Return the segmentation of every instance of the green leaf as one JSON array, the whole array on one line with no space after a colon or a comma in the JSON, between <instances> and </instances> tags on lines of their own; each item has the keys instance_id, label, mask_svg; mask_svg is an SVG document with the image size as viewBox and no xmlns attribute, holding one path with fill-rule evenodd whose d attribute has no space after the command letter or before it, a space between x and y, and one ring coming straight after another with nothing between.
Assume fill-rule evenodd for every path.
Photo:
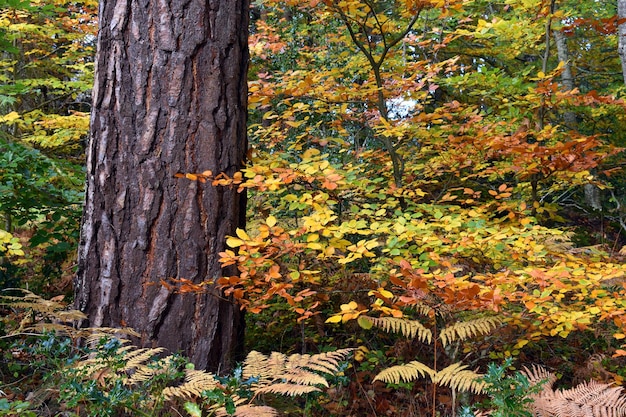
<instances>
[{"instance_id":1,"label":"green leaf","mask_svg":"<svg viewBox=\"0 0 626 417\"><path fill-rule=\"evenodd\" d=\"M185 410L193 417L202 417L202 412L198 404L191 402L186 402L184 405Z\"/></svg>"},{"instance_id":2,"label":"green leaf","mask_svg":"<svg viewBox=\"0 0 626 417\"><path fill-rule=\"evenodd\" d=\"M362 329L368 330L372 328L373 326L373 322L366 316L359 316L357 320L357 322Z\"/></svg>"}]
</instances>

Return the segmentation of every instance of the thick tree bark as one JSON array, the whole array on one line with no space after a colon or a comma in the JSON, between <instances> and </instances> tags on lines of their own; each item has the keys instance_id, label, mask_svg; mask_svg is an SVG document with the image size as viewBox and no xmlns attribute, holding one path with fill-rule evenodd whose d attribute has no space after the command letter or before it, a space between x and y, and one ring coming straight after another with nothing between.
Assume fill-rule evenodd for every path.
<instances>
[{"instance_id":1,"label":"thick tree bark","mask_svg":"<svg viewBox=\"0 0 626 417\"><path fill-rule=\"evenodd\" d=\"M618 51L621 61L623 73L624 82L626 83L626 23L623 23L618 26ZM618 0L618 18L622 19L626 18L626 0Z\"/></svg>"},{"instance_id":2,"label":"thick tree bark","mask_svg":"<svg viewBox=\"0 0 626 417\"><path fill-rule=\"evenodd\" d=\"M231 175L242 167L246 152L247 48L248 0L101 0L100 23L90 138L87 161L87 187L75 289L77 307L88 314L90 326L130 326L141 334L139 343L144 346L160 346L185 353L200 369L228 369L243 328L239 308L215 291L208 294L175 294L160 284L160 279L183 278L196 283L222 275L217 253L224 250L225 237L244 225L245 197L233 189L173 177L177 173L212 171Z\"/></svg>"}]
</instances>

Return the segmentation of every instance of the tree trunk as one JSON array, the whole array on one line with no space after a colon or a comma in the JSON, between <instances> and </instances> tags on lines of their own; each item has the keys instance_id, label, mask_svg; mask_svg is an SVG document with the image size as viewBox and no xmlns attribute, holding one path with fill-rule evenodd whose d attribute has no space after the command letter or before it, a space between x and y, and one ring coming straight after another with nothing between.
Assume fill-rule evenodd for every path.
<instances>
[{"instance_id":1,"label":"tree trunk","mask_svg":"<svg viewBox=\"0 0 626 417\"><path fill-rule=\"evenodd\" d=\"M618 26L618 51L622 65L623 77L626 85L626 23L623 23ZM618 18L622 19L626 18L626 0L618 0Z\"/></svg>"},{"instance_id":2,"label":"tree trunk","mask_svg":"<svg viewBox=\"0 0 626 417\"><path fill-rule=\"evenodd\" d=\"M555 42L559 61L564 63L563 71L561 75L562 89L565 91L569 91L575 88L574 78L572 72L566 38L560 31L554 31ZM588 183L583 186L585 201L586 205L590 207L594 210L602 210L600 190L596 184ZM563 117L564 123L566 127L572 130L576 130L578 126L576 114L571 111L566 111Z\"/></svg>"},{"instance_id":3,"label":"tree trunk","mask_svg":"<svg viewBox=\"0 0 626 417\"><path fill-rule=\"evenodd\" d=\"M175 173L213 172L231 175L242 167L247 149L246 129L248 0L101 0L90 140L87 159L87 186L75 287L77 307L89 315L89 326L130 326L141 334L137 342L142 346L159 346L184 353L201 369L228 370L237 345L241 346L242 316L237 306L214 290L204 294L176 294L160 284L161 279L182 278L198 283L222 275L217 253L224 250L225 238L245 223L245 196L234 189L175 177Z\"/></svg>"},{"instance_id":4,"label":"tree trunk","mask_svg":"<svg viewBox=\"0 0 626 417\"><path fill-rule=\"evenodd\" d=\"M557 51L558 59L564 66L561 75L562 89L565 91L569 91L575 89L574 80L571 68L571 65L569 61L569 52L567 47L566 38L560 31L556 30L553 32ZM564 121L566 126L571 129L576 129L577 125L576 114L568 110L564 115Z\"/></svg>"}]
</instances>

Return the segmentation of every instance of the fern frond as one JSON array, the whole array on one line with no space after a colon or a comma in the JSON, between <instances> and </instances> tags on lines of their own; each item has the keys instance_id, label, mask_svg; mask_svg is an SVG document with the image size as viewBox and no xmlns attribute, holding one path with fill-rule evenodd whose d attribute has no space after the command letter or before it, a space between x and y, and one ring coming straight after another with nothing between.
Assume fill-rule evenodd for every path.
<instances>
[{"instance_id":1,"label":"fern frond","mask_svg":"<svg viewBox=\"0 0 626 417\"><path fill-rule=\"evenodd\" d=\"M145 362L162 353L166 349L160 348L143 348L139 349L129 350L124 356L124 360L127 361L123 371L134 370L135 368L144 367Z\"/></svg>"},{"instance_id":2,"label":"fern frond","mask_svg":"<svg viewBox=\"0 0 626 417\"><path fill-rule=\"evenodd\" d=\"M352 349L343 349L332 352L327 352L314 355L302 354L293 354L288 357L282 353L274 352L268 356L255 351L250 352L243 365L242 374L244 378L257 378L257 382L252 385L252 389L256 394L269 393L294 396L321 391L319 386L328 387L328 383L325 378L314 372L320 372L330 374L335 374L339 372L340 362L349 355Z\"/></svg>"},{"instance_id":3,"label":"fern frond","mask_svg":"<svg viewBox=\"0 0 626 417\"><path fill-rule=\"evenodd\" d=\"M22 330L37 333L53 332L65 335L67 334L71 334L74 332L74 328L70 326L64 324L58 323L45 323L36 323L32 325L26 327Z\"/></svg>"},{"instance_id":4,"label":"fern frond","mask_svg":"<svg viewBox=\"0 0 626 417\"><path fill-rule=\"evenodd\" d=\"M101 339L108 339L115 338L122 343L128 343L129 341L123 336L133 336L137 337L141 336L137 332L130 328L121 328L101 327L96 328L90 328L78 329L75 334L78 337L84 338L87 345L95 345L100 342Z\"/></svg>"},{"instance_id":5,"label":"fern frond","mask_svg":"<svg viewBox=\"0 0 626 417\"><path fill-rule=\"evenodd\" d=\"M345 348L313 355L309 359L308 363L304 366L309 369L335 375L338 371L342 361L344 361L351 354L354 349L350 348Z\"/></svg>"},{"instance_id":6,"label":"fern frond","mask_svg":"<svg viewBox=\"0 0 626 417\"><path fill-rule=\"evenodd\" d=\"M401 318L387 317L374 318L370 316L370 319L375 326L380 328L387 332L400 333L405 337L410 338L417 338L422 342L432 343L432 332L418 321L414 320L409 320Z\"/></svg>"},{"instance_id":7,"label":"fern frond","mask_svg":"<svg viewBox=\"0 0 626 417\"><path fill-rule=\"evenodd\" d=\"M327 388L329 387L328 383L324 377L315 373L302 369L295 369L291 371L283 374L282 373L282 377L285 381L300 385L322 385Z\"/></svg>"},{"instance_id":8,"label":"fern frond","mask_svg":"<svg viewBox=\"0 0 626 417\"><path fill-rule=\"evenodd\" d=\"M330 352L326 352L314 355L304 354L305 355L296 354L290 355L285 364L287 369L294 368L305 368L312 370L330 374L334 374L338 372L340 364L354 349L347 348Z\"/></svg>"},{"instance_id":9,"label":"fern frond","mask_svg":"<svg viewBox=\"0 0 626 417\"><path fill-rule=\"evenodd\" d=\"M485 383L479 380L482 375L467 369L467 366L457 362L437 372L432 379L434 383L451 388L457 391L463 392L470 391L477 394L481 393L484 389Z\"/></svg>"},{"instance_id":10,"label":"fern frond","mask_svg":"<svg viewBox=\"0 0 626 417\"><path fill-rule=\"evenodd\" d=\"M536 365L530 370L526 367L523 372L532 384L536 384L542 381L547 381L540 392L529 396L533 401L530 406L537 417L626 417L626 398L621 387L615 387L595 381L584 382L573 388L555 392L552 387L556 379L556 375Z\"/></svg>"},{"instance_id":11,"label":"fern frond","mask_svg":"<svg viewBox=\"0 0 626 417\"><path fill-rule=\"evenodd\" d=\"M482 317L476 319L459 322L447 327L441 331L439 336L444 347L457 340L463 341L475 336L487 334L496 328L501 322L497 317Z\"/></svg>"},{"instance_id":12,"label":"fern frond","mask_svg":"<svg viewBox=\"0 0 626 417\"><path fill-rule=\"evenodd\" d=\"M136 385L147 381L158 375L166 374L175 372L176 368L175 362L172 356L168 356L154 363L154 366L145 366L136 368L126 382L127 385Z\"/></svg>"},{"instance_id":13,"label":"fern frond","mask_svg":"<svg viewBox=\"0 0 626 417\"><path fill-rule=\"evenodd\" d=\"M67 306L61 303L51 300L45 299L25 289L10 288L4 291L15 291L20 292L24 295L18 296L4 295L0 295L0 305L5 305L12 308L30 310L42 314L51 320L55 320L63 322L70 322L82 320L88 318L85 314L77 310L66 310Z\"/></svg>"},{"instance_id":14,"label":"fern frond","mask_svg":"<svg viewBox=\"0 0 626 417\"><path fill-rule=\"evenodd\" d=\"M393 366L382 371L375 377L373 381L380 381L397 384L403 381L406 382L410 382L421 377L425 377L427 375L431 377L431 379L436 375L436 371L435 371L426 365L418 361L413 361L403 365Z\"/></svg>"},{"instance_id":15,"label":"fern frond","mask_svg":"<svg viewBox=\"0 0 626 417\"><path fill-rule=\"evenodd\" d=\"M188 398L200 396L202 392L214 389L218 386L218 382L213 375L204 371L191 369L186 369L185 383L175 387L166 387L162 393L165 399L168 400L175 398Z\"/></svg>"},{"instance_id":16,"label":"fern frond","mask_svg":"<svg viewBox=\"0 0 626 417\"><path fill-rule=\"evenodd\" d=\"M413 310L421 316L426 317L430 317L434 309L426 303L419 302L415 304L410 306ZM436 309L434 313L437 313Z\"/></svg>"},{"instance_id":17,"label":"fern frond","mask_svg":"<svg viewBox=\"0 0 626 417\"><path fill-rule=\"evenodd\" d=\"M255 394L270 393L293 396L297 396L313 392L319 392L322 390L317 387L310 385L303 385L287 383L273 383L275 384L268 385L262 388L256 389Z\"/></svg>"},{"instance_id":18,"label":"fern frond","mask_svg":"<svg viewBox=\"0 0 626 417\"><path fill-rule=\"evenodd\" d=\"M312 355L293 354L288 357L282 353L274 352L268 356L255 351L250 352L243 365L242 373L244 378L248 378L255 377L259 379L258 385L281 379L288 379L290 375L312 375L308 383L327 385L326 380L320 376L309 371L317 371L330 374L334 374L339 371L340 361L345 359L353 349L340 349L340 350Z\"/></svg>"},{"instance_id":19,"label":"fern frond","mask_svg":"<svg viewBox=\"0 0 626 417\"><path fill-rule=\"evenodd\" d=\"M542 367L537 365L533 365L531 369L525 366L521 372L523 374L526 376L532 386L536 385L543 382L545 383L542 386L542 390L552 390L553 385L557 379L556 375Z\"/></svg>"},{"instance_id":20,"label":"fern frond","mask_svg":"<svg viewBox=\"0 0 626 417\"><path fill-rule=\"evenodd\" d=\"M234 416L235 417L276 417L279 415L276 409L268 406L243 405L237 407L235 413L231 415L227 413L224 408L217 410L215 414L218 417Z\"/></svg>"},{"instance_id":21,"label":"fern frond","mask_svg":"<svg viewBox=\"0 0 626 417\"><path fill-rule=\"evenodd\" d=\"M275 352L268 356L256 351L251 351L246 358L243 364L242 371L242 375L245 379L254 378L258 378L257 386L262 386L272 381L284 372L286 359L286 355Z\"/></svg>"}]
</instances>

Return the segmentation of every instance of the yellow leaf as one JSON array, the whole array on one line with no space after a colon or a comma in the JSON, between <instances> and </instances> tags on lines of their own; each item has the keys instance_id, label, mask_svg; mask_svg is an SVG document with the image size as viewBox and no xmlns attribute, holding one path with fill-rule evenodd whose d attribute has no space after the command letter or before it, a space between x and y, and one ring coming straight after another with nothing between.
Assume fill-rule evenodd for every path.
<instances>
[{"instance_id":1,"label":"yellow leaf","mask_svg":"<svg viewBox=\"0 0 626 417\"><path fill-rule=\"evenodd\" d=\"M601 309L597 307L590 307L588 311L592 314L596 315L600 313L601 311Z\"/></svg>"},{"instance_id":2,"label":"yellow leaf","mask_svg":"<svg viewBox=\"0 0 626 417\"><path fill-rule=\"evenodd\" d=\"M226 239L226 243L229 247L233 248L241 246L245 244L245 243L243 240L232 237L230 237Z\"/></svg>"},{"instance_id":3,"label":"yellow leaf","mask_svg":"<svg viewBox=\"0 0 626 417\"><path fill-rule=\"evenodd\" d=\"M285 125L286 124L291 127L297 128L298 127L304 123L304 121L285 121Z\"/></svg>"},{"instance_id":4,"label":"yellow leaf","mask_svg":"<svg viewBox=\"0 0 626 417\"><path fill-rule=\"evenodd\" d=\"M530 340L522 339L520 340L519 340L515 346L516 349L519 349L523 347L530 342L528 341Z\"/></svg>"},{"instance_id":5,"label":"yellow leaf","mask_svg":"<svg viewBox=\"0 0 626 417\"><path fill-rule=\"evenodd\" d=\"M315 242L311 242L307 244L307 248L315 250L322 250L323 248L323 246L319 243Z\"/></svg>"},{"instance_id":6,"label":"yellow leaf","mask_svg":"<svg viewBox=\"0 0 626 417\"><path fill-rule=\"evenodd\" d=\"M340 309L343 311L347 311L356 310L356 309L358 306L356 302L352 301L348 302L350 303L340 305Z\"/></svg>"},{"instance_id":7,"label":"yellow leaf","mask_svg":"<svg viewBox=\"0 0 626 417\"><path fill-rule=\"evenodd\" d=\"M327 323L338 323L342 320L342 316L340 315L335 315L330 317L324 322Z\"/></svg>"},{"instance_id":8,"label":"yellow leaf","mask_svg":"<svg viewBox=\"0 0 626 417\"><path fill-rule=\"evenodd\" d=\"M12 111L4 116L0 116L0 123L5 122L9 122L19 118L20 117L18 113L14 111Z\"/></svg>"},{"instance_id":9,"label":"yellow leaf","mask_svg":"<svg viewBox=\"0 0 626 417\"><path fill-rule=\"evenodd\" d=\"M525 226L531 223L532 221L532 219L528 218L524 218L520 220L520 225L521 223L524 227Z\"/></svg>"},{"instance_id":10,"label":"yellow leaf","mask_svg":"<svg viewBox=\"0 0 626 417\"><path fill-rule=\"evenodd\" d=\"M381 288L380 287L378 291L383 297L388 298L392 298L394 294L389 291L385 290Z\"/></svg>"},{"instance_id":11,"label":"yellow leaf","mask_svg":"<svg viewBox=\"0 0 626 417\"><path fill-rule=\"evenodd\" d=\"M619 340L620 339L624 339L626 336L625 334L621 333L617 333L613 334L613 336L614 338Z\"/></svg>"},{"instance_id":12,"label":"yellow leaf","mask_svg":"<svg viewBox=\"0 0 626 417\"><path fill-rule=\"evenodd\" d=\"M274 216L270 215L265 221L267 226L272 227L276 225L277 221L277 220Z\"/></svg>"},{"instance_id":13,"label":"yellow leaf","mask_svg":"<svg viewBox=\"0 0 626 417\"><path fill-rule=\"evenodd\" d=\"M247 234L243 229L237 228L236 231L237 236L241 239L247 241L247 240L251 240L249 236Z\"/></svg>"},{"instance_id":14,"label":"yellow leaf","mask_svg":"<svg viewBox=\"0 0 626 417\"><path fill-rule=\"evenodd\" d=\"M319 235L315 233L307 236L307 242L315 242L319 240Z\"/></svg>"}]
</instances>

